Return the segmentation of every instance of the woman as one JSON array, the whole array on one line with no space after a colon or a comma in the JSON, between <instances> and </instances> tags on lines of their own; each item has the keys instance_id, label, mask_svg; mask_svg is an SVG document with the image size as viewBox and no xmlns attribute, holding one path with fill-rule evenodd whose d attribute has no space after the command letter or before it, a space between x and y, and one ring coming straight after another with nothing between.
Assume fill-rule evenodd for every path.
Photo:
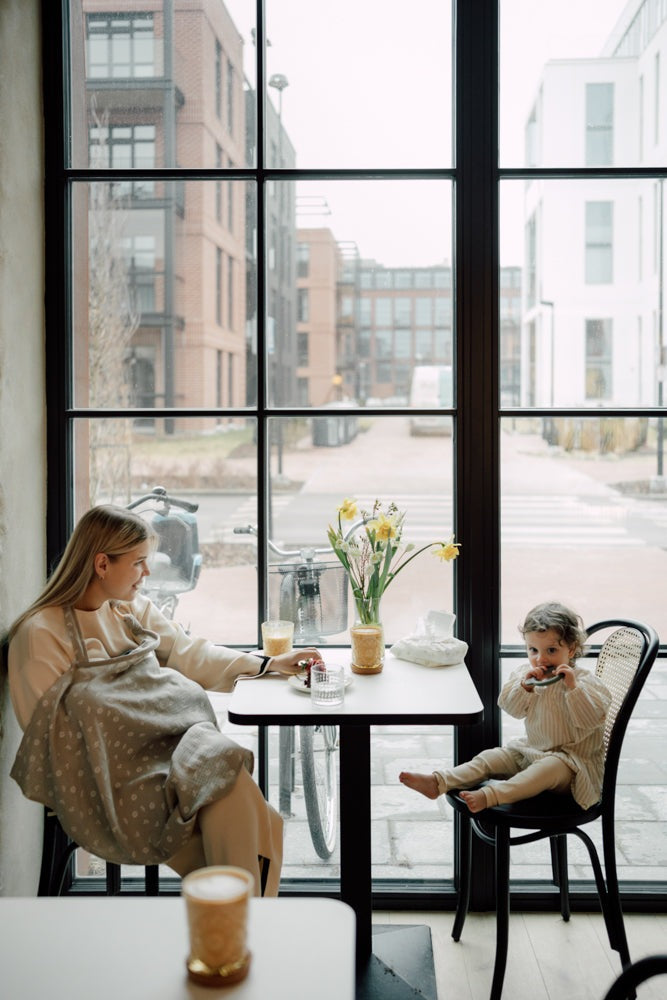
<instances>
[{"instance_id":1,"label":"woman","mask_svg":"<svg viewBox=\"0 0 667 1000\"><path fill-rule=\"evenodd\" d=\"M301 649L270 658L236 651L186 634L181 627L165 618L140 590L156 540L150 525L140 516L119 506L103 505L92 508L80 520L57 567L42 594L9 630L9 679L12 702L24 735L11 773L27 796L52 808L68 834L81 846L109 862L143 864L166 863L181 875L208 864L235 864L254 873L257 894L277 895L282 861L282 819L263 797L252 779L253 755L220 732L205 690L230 691L239 676L257 677L266 672L297 673L299 659L319 654L316 649Z\"/></svg>"}]
</instances>

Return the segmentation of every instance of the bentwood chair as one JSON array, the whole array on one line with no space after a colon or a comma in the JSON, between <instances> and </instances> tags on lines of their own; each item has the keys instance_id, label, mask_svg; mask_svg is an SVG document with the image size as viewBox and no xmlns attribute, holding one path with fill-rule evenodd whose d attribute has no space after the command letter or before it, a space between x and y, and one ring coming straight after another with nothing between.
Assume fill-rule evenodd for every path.
<instances>
[{"instance_id":1,"label":"bentwood chair","mask_svg":"<svg viewBox=\"0 0 667 1000\"><path fill-rule=\"evenodd\" d=\"M667 975L667 954L659 954L646 957L633 963L623 970L605 995L604 1000L627 1000L635 995L636 987L650 978L660 975Z\"/></svg>"},{"instance_id":2,"label":"bentwood chair","mask_svg":"<svg viewBox=\"0 0 667 1000\"><path fill-rule=\"evenodd\" d=\"M45 808L42 858L38 891L38 896L58 896L67 891L71 882L71 862L78 845L67 836L55 814L50 810ZM118 895L121 890L121 874L120 865L106 861L106 895ZM145 894L150 896L159 895L159 866L145 866L144 883Z\"/></svg>"},{"instance_id":3,"label":"bentwood chair","mask_svg":"<svg viewBox=\"0 0 667 1000\"><path fill-rule=\"evenodd\" d=\"M470 892L470 861L472 832L495 850L496 921L496 952L490 1000L500 1000L507 959L509 920L509 883L510 847L549 838L554 882L559 887L561 915L568 921L570 913L567 864L567 834L573 834L587 846L611 948L618 951L623 969L631 964L621 907L616 865L614 823L616 781L623 740L628 722L658 651L659 638L651 626L629 619L611 619L594 624L586 630L588 638L603 631L614 630L602 644L594 671L613 695L604 730L605 763L602 795L599 803L583 811L570 795L546 793L512 804L488 808L473 815L455 790L447 794L447 799L460 816L460 882L458 902L452 933L453 940L459 941L469 904ZM604 873L594 842L581 827L597 819L601 820ZM512 837L511 829L529 831Z\"/></svg>"}]
</instances>

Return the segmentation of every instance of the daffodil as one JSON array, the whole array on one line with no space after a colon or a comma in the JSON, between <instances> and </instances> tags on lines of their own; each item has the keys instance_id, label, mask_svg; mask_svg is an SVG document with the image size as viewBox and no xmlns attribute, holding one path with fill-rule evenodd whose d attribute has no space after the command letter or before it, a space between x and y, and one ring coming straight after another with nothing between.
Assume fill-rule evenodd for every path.
<instances>
[{"instance_id":1,"label":"daffodil","mask_svg":"<svg viewBox=\"0 0 667 1000\"><path fill-rule=\"evenodd\" d=\"M388 516L382 513L379 517L368 522L368 526L369 530L375 532L376 538L381 541L388 541L396 537L401 524L397 524L397 519L396 515Z\"/></svg>"},{"instance_id":2,"label":"daffodil","mask_svg":"<svg viewBox=\"0 0 667 1000\"><path fill-rule=\"evenodd\" d=\"M341 518L348 520L354 520L357 516L357 504L355 500L347 498L345 498L342 504L338 507L337 511Z\"/></svg>"},{"instance_id":3,"label":"daffodil","mask_svg":"<svg viewBox=\"0 0 667 1000\"><path fill-rule=\"evenodd\" d=\"M432 554L444 561L450 562L459 556L460 543L454 542L454 535L452 535L448 541L440 544L438 548Z\"/></svg>"},{"instance_id":4,"label":"daffodil","mask_svg":"<svg viewBox=\"0 0 667 1000\"><path fill-rule=\"evenodd\" d=\"M433 542L416 549L413 543L403 546L401 542L405 512L401 512L393 502L385 506L377 499L370 512L362 510L359 520L344 531L341 522L353 520L357 517L357 502L347 497L337 509L337 527L329 526L327 532L330 545L346 571L350 582L359 620L364 623L378 623L380 616L380 602L385 590L400 571L424 550L436 547L434 554L444 561L452 561L458 556L460 547L452 535L447 542Z\"/></svg>"}]
</instances>

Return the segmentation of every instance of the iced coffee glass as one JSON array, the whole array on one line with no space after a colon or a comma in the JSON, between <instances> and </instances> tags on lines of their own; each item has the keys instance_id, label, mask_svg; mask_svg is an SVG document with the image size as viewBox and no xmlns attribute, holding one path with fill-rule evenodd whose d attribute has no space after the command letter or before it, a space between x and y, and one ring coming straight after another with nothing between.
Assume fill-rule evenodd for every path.
<instances>
[{"instance_id":1,"label":"iced coffee glass","mask_svg":"<svg viewBox=\"0 0 667 1000\"><path fill-rule=\"evenodd\" d=\"M292 621L282 620L268 620L262 623L262 641L264 653L268 656L276 656L289 651L292 649L294 629L294 625Z\"/></svg>"}]
</instances>

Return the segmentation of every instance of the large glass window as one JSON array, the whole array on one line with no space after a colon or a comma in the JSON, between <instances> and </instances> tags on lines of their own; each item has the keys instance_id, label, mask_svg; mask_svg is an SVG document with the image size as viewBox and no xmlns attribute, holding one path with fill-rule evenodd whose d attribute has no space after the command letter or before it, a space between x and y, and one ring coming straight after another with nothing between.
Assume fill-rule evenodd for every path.
<instances>
[{"instance_id":1,"label":"large glass window","mask_svg":"<svg viewBox=\"0 0 667 1000\"><path fill-rule=\"evenodd\" d=\"M501 174L500 199L501 318L517 317L514 329L501 324L500 359L502 409L500 440L501 645L509 655L503 662L502 679L521 661L517 626L536 596L532 585L536 558L549 579L539 592L574 605L588 624L607 617L612 607L665 631L665 615L648 582L664 573L661 524L665 509L663 389L664 330L661 319L664 288L664 235L661 212L665 149L659 130L659 57L667 38L665 11L651 0L628 7L624 0L535 6L518 0L501 0L500 121ZM667 734L667 723L657 691L659 665L635 711L626 742L618 801L617 851L622 879L665 881L667 857L656 845L665 832L664 818L650 803L665 796L657 748ZM549 853L524 847L512 858L514 878L549 877ZM522 284L517 302L504 301L502 276L514 273ZM521 733L522 723L502 715L503 738ZM578 877L590 880L590 869L583 854L576 861ZM622 579L615 574L620 560L626 571Z\"/></svg>"},{"instance_id":2,"label":"large glass window","mask_svg":"<svg viewBox=\"0 0 667 1000\"><path fill-rule=\"evenodd\" d=\"M368 509L377 497L406 511L405 540L418 546L456 534L464 547L454 568L423 554L387 589L384 612L388 644L409 633L427 609L456 611L458 633L469 642L468 665L485 702L485 720L471 732L410 728L373 732L373 872L382 893L432 891L433 879L453 893L455 824L431 802L416 802L397 782L400 768L429 770L498 739L497 690L504 673L522 653L516 625L535 600L555 596L574 604L588 622L619 609L667 630L659 589L644 582L662 578L665 333L663 329L664 237L661 206L665 156L657 126L657 22L649 39L615 25L625 0L549 5L510 0L484 0L478 16L461 0L338 2L335 15L314 0L217 0L194 5L127 0L103 14L92 0L63 0L69 36L66 88L51 79L51 100L66 93L67 120L52 181L48 268L66 259L67 278L49 315L48 340L61 368L49 372L50 481L63 497L49 547L56 554L76 516L95 501L130 502L156 483L197 503L201 571L193 586L180 589L172 613L191 632L249 650L259 640L258 623L268 614L303 614L293 591L294 561L326 543L326 529L346 495ZM238 734L265 756L267 793L286 815L285 882L337 885L339 856L320 857L311 835L298 765L288 798L280 732ZM635 879L663 878L667 864L633 838L631 802L664 833L648 785L665 790L658 752L647 772L628 766L623 817L624 874ZM323 555L315 638L322 647L347 645L353 605L338 563ZM650 757L665 734L658 683L638 718L632 760ZM436 397L415 394L415 370L436 367ZM515 869L528 879L547 878L546 862L530 856ZM640 97L645 109L642 172L635 115ZM494 903L481 868L475 872L477 898ZM488 57L500 50L500 100ZM500 169L494 153L500 124Z\"/></svg>"}]
</instances>

